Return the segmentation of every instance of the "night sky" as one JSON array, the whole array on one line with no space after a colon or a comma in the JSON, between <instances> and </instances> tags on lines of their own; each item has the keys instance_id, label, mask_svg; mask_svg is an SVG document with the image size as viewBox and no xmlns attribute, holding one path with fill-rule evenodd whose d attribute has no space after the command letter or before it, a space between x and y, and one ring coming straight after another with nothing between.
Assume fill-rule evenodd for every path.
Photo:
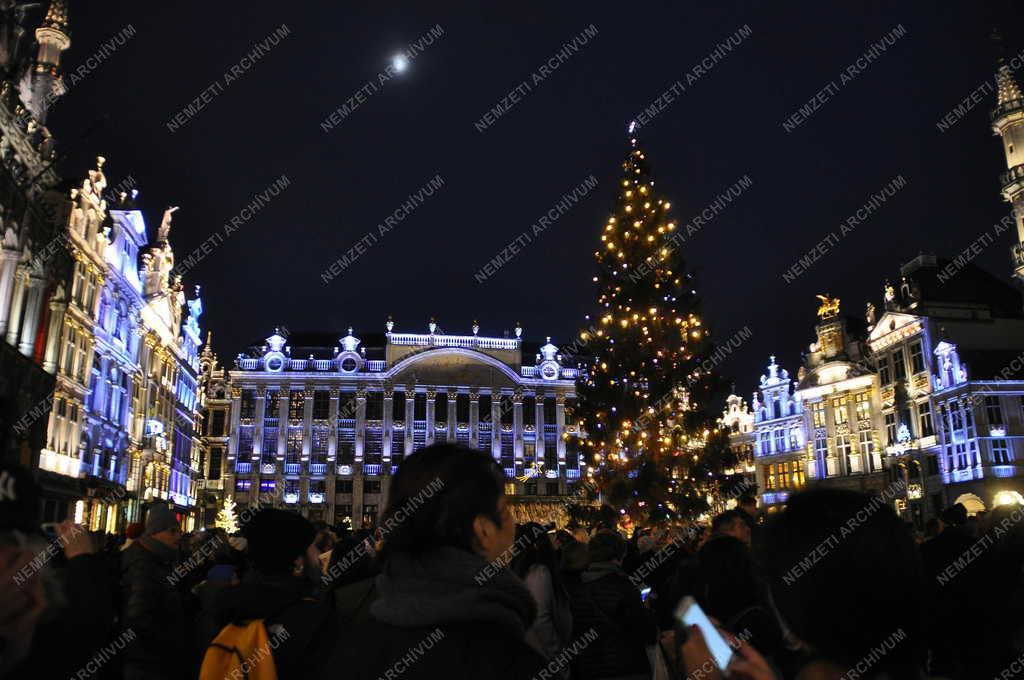
<instances>
[{"instance_id":1,"label":"night sky","mask_svg":"<svg viewBox=\"0 0 1024 680\"><path fill-rule=\"evenodd\" d=\"M178 204L170 240L180 261L283 174L292 183L186 275L186 285L203 284L204 318L223 363L280 324L290 329L380 332L389 313L400 331L424 332L432 315L446 332L466 333L476 317L484 334L500 335L521 320L527 336L568 344L593 302L592 254L614 199L629 121L739 29L748 25L752 33L643 128L640 134L660 190L673 202L676 217L683 225L745 174L754 184L682 247L705 302L705 316L720 342L748 326L753 336L720 366L748 397L772 352L793 375L812 335L818 292L839 295L846 313L859 314L903 262L923 250L954 256L1008 212L997 191L1005 162L987 123L994 93L944 133L936 123L993 76L992 7L979 2L611 2L423 3L146 2L111 0L103 3L72 3L72 47L64 61L71 71L128 24L137 32L58 102L48 123L67 154L59 169L79 182L97 154L104 154L111 186L130 173L138 182L152 239L164 207ZM907 186L791 284L782 273L898 174ZM483 284L473 274L591 174L598 186ZM445 185L328 284L319 275L436 174ZM439 24L445 33L327 133L320 123L386 68L392 56ZM885 35L901 25L906 33L793 131L781 124ZM592 23L598 33L536 86L531 75ZM283 24L290 33L227 86L223 75ZM1008 281L1011 234L1006 233L976 261ZM473 125L526 79L531 91L482 133ZM174 133L166 124L218 80L220 92ZM1012 48L1022 13L1002 23Z\"/></svg>"}]
</instances>

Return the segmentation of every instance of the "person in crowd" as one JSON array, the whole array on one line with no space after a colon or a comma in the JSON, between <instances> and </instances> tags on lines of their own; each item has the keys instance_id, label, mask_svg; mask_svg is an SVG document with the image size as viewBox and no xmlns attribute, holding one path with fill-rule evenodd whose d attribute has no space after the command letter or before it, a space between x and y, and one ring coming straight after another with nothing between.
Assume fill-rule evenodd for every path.
<instances>
[{"instance_id":1,"label":"person in crowd","mask_svg":"<svg viewBox=\"0 0 1024 680\"><path fill-rule=\"evenodd\" d=\"M794 494L788 499L786 507L766 527L763 565L773 601L783 622L807 657L800 677L837 677L852 670L861 678L919 678L925 666L923 575L918 549L894 511L878 496L840 489L815 489ZM871 654L880 646L885 648L886 654ZM874 662L865 667L863 660L870 657Z\"/></svg>"},{"instance_id":2,"label":"person in crowd","mask_svg":"<svg viewBox=\"0 0 1024 680\"><path fill-rule=\"evenodd\" d=\"M339 625L343 628L361 625L370 620L370 607L377 598L376 577L379 572L373 558L373 550L368 537L360 537L349 535L337 543L332 552L331 561L325 573L324 578L331 592L331 601L337 614Z\"/></svg>"},{"instance_id":3,"label":"person in crowd","mask_svg":"<svg viewBox=\"0 0 1024 680\"><path fill-rule=\"evenodd\" d=\"M222 627L216 615L215 606L216 600L224 590L239 583L239 576L235 565L227 564L215 564L204 570L205 578L192 589L196 610L194 614L194 627L196 646L196 658L201 661L207 648L220 631Z\"/></svg>"},{"instance_id":4,"label":"person in crowd","mask_svg":"<svg viewBox=\"0 0 1024 680\"><path fill-rule=\"evenodd\" d=\"M317 534L314 542L319 554L319 560L322 568L325 572L331 561L331 557L334 546L336 542L336 537L324 522L319 522L317 528Z\"/></svg>"},{"instance_id":5,"label":"person in crowd","mask_svg":"<svg viewBox=\"0 0 1024 680\"><path fill-rule=\"evenodd\" d=\"M920 552L925 570L929 629L928 635L931 652L932 670L941 674L958 675L967 661L962 658L968 650L963 649L965 636L972 637L978 626L972 626L970 631L962 631L960 624L964 616L973 617L980 615L982 604L977 599L975 588L985 569L984 560L973 559L965 565L964 571L947 578L946 570L956 564L958 559L969 551L974 542L967 530L967 510L961 503L947 508L940 515L940 533L920 546Z\"/></svg>"},{"instance_id":6,"label":"person in crowd","mask_svg":"<svg viewBox=\"0 0 1024 680\"><path fill-rule=\"evenodd\" d=\"M577 667L580 677L593 679L610 678L630 679L649 678L651 673L646 647L655 644L657 636L653 615L643 604L639 590L621 568L626 551L626 541L616 532L605 530L595 534L587 545L589 564L581 576L578 584L572 584L569 591L571 612L573 619L573 640L581 639L591 630L596 632L599 643L586 646L579 653Z\"/></svg>"},{"instance_id":7,"label":"person in crowd","mask_svg":"<svg viewBox=\"0 0 1024 680\"><path fill-rule=\"evenodd\" d=\"M572 621L567 594L556 561L556 556L546 531L540 524L529 522L517 528L516 541L519 551L510 564L511 570L524 581L533 596L537 609L537 616L532 626L528 629L526 639L536 650L551 660L569 644L572 631ZM569 666L565 665L558 670L563 677L568 678Z\"/></svg>"},{"instance_id":8,"label":"person in crowd","mask_svg":"<svg viewBox=\"0 0 1024 680\"><path fill-rule=\"evenodd\" d=\"M564 545L559 556L559 569L562 581L568 591L571 585L578 585L581 581L581 577L589 562L587 544L573 541Z\"/></svg>"},{"instance_id":9,"label":"person in crowd","mask_svg":"<svg viewBox=\"0 0 1024 680\"><path fill-rule=\"evenodd\" d=\"M749 544L754 552L755 556L761 552L763 539L763 526L759 521L759 516L757 502L757 498L754 494L746 493L740 496L737 501L737 509L740 513L741 518L746 522L751 534Z\"/></svg>"},{"instance_id":10,"label":"person in crowd","mask_svg":"<svg viewBox=\"0 0 1024 680\"><path fill-rule=\"evenodd\" d=\"M41 570L32 568L32 562L45 544L40 540L39 513L39 490L30 473L24 468L15 464L0 463L0 480L5 491L0 496L0 677L17 677L12 670L29 655L37 636L37 628L47 606Z\"/></svg>"},{"instance_id":11,"label":"person in crowd","mask_svg":"<svg viewBox=\"0 0 1024 680\"><path fill-rule=\"evenodd\" d=\"M751 543L751 526L748 521L748 515L742 511L733 509L721 513L713 518L711 526L711 532L712 536L730 536L739 540L749 546Z\"/></svg>"},{"instance_id":12,"label":"person in crowd","mask_svg":"<svg viewBox=\"0 0 1024 680\"><path fill-rule=\"evenodd\" d=\"M182 535L176 515L165 505L157 503L148 509L143 535L121 554L121 604L120 633L134 636L131 644L126 646L122 654L124 661L124 677L128 680L185 678L192 669L190 637L187 632L184 599L173 570L178 556Z\"/></svg>"},{"instance_id":13,"label":"person in crowd","mask_svg":"<svg viewBox=\"0 0 1024 680\"><path fill-rule=\"evenodd\" d=\"M766 587L758 572L748 546L732 536L719 536L711 539L702 546L697 555L699 587L696 598L708 615L717 619L723 628L748 640L761 655L773 660L782 649L782 633L768 598Z\"/></svg>"},{"instance_id":14,"label":"person in crowd","mask_svg":"<svg viewBox=\"0 0 1024 680\"><path fill-rule=\"evenodd\" d=\"M566 544L577 542L574 536L566 529L560 529L551 534L552 547L557 551L561 550Z\"/></svg>"},{"instance_id":15,"label":"person in crowd","mask_svg":"<svg viewBox=\"0 0 1024 680\"><path fill-rule=\"evenodd\" d=\"M73 676L110 642L115 617L113 588L115 580L111 556L98 551L91 535L85 528L68 520L55 525L55 536L43 536L40 526L38 488L28 471L21 467L0 464L0 476L6 492L0 496L0 664L0 677L64 678ZM96 678L119 677L113 664L107 664L92 675ZM61 641L59 654L53 653L55 640Z\"/></svg>"},{"instance_id":16,"label":"person in crowd","mask_svg":"<svg viewBox=\"0 0 1024 680\"><path fill-rule=\"evenodd\" d=\"M263 620L270 639L278 644L271 649L277 676L283 680L318 677L325 667L328 654L337 636L331 609L315 597L322 575L319 565L319 553L314 544L316 533L311 522L296 513L278 509L264 509L254 515L243 528L251 568L238 585L224 589L214 601L214 615L219 630L229 624L242 624L257 619Z\"/></svg>"},{"instance_id":17,"label":"person in crowd","mask_svg":"<svg viewBox=\"0 0 1024 680\"><path fill-rule=\"evenodd\" d=\"M400 674L403 680L449 678L492 678L503 680L534 678L548 662L526 642L526 633L536 617L536 606L526 585L506 567L515 536L515 525L504 489L504 473L490 455L451 443L430 445L407 458L392 478L388 505L380 519L385 532L378 557L382 571L377 580L378 598L370 607L372 620L335 643L336 655L329 664L337 677L360 680Z\"/></svg>"},{"instance_id":18,"label":"person in crowd","mask_svg":"<svg viewBox=\"0 0 1024 680\"><path fill-rule=\"evenodd\" d=\"M666 562L669 568L662 579L660 574L653 577L657 583L652 594L653 599L649 598L653 605L658 628L662 631L671 631L674 627L673 615L677 604L683 597L691 596L696 598L700 591L701 585L700 573L697 558L697 551L700 545L699 532L689 531L675 538L675 543L678 547Z\"/></svg>"},{"instance_id":19,"label":"person in crowd","mask_svg":"<svg viewBox=\"0 0 1024 680\"><path fill-rule=\"evenodd\" d=\"M994 575L991 582L1001 591L992 606L993 616L992 626L998 635L1005 636L1005 643L1018 650L1024 650L1024 624L1020 617L1020 612L1024 611L1024 506L1013 504L997 506L985 519L988 526L987 535L994 539L993 552Z\"/></svg>"},{"instance_id":20,"label":"person in crowd","mask_svg":"<svg viewBox=\"0 0 1024 680\"><path fill-rule=\"evenodd\" d=\"M144 530L144 525L140 523L130 523L126 526L125 535L125 539L120 548L121 551L125 550L136 540L141 536Z\"/></svg>"},{"instance_id":21,"label":"person in crowd","mask_svg":"<svg viewBox=\"0 0 1024 680\"><path fill-rule=\"evenodd\" d=\"M751 527L757 524L758 513L756 496L750 494L742 494L737 501L737 507L746 517Z\"/></svg>"}]
</instances>

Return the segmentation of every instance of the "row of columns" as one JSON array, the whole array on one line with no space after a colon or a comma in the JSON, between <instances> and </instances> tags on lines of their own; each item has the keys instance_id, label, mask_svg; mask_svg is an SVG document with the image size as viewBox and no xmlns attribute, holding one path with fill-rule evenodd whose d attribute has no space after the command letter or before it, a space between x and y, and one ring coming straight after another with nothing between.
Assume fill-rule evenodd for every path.
<instances>
[{"instance_id":1,"label":"row of columns","mask_svg":"<svg viewBox=\"0 0 1024 680\"><path fill-rule=\"evenodd\" d=\"M240 426L241 388L234 388L232 394L231 438L228 454L229 460L250 458L255 463L262 455L267 393L266 387L257 392L254 410L252 452L238 452L238 430ZM500 392L493 395L491 406L491 442L479 442L479 393L475 391L469 393L469 446L488 447L497 460L501 454L501 414ZM363 462L366 448L366 389L355 391L355 421L354 456L356 462ZM382 443L381 462L391 462L393 422L393 390L387 388L383 393ZM277 461L283 462L287 448L287 436L290 425L289 412L289 397L282 388L278 403ZM339 414L340 390L330 389L328 422L329 432L327 458L328 464L336 460L338 438L337 425ZM314 389L304 388L302 463L309 461L311 456ZM522 395L516 392L513 396L514 457L518 464L524 460ZM435 441L436 405L436 392L428 389L426 395L425 444L429 445ZM535 407L535 458L540 459L545 454L543 401L538 401ZM446 417L448 441L455 441L457 428L455 392L449 392ZM564 395L556 394L555 423L558 433L565 430ZM414 423L415 398L406 398L405 403L405 423ZM407 425L403 454L412 455L414 444L411 425ZM565 459L565 443L559 436L556 440L557 459L562 464ZM407 390L406 395L414 395L413 390Z\"/></svg>"},{"instance_id":2,"label":"row of columns","mask_svg":"<svg viewBox=\"0 0 1024 680\"><path fill-rule=\"evenodd\" d=\"M259 480L264 477L260 472L267 405L267 388L257 390L254 409L252 447L250 451L239 451L242 388L234 387L231 394L230 434L224 471L226 493L234 493L235 462L250 462L253 467L249 495L251 506L260 502ZM340 390L332 387L329 391L327 469L324 481L325 500L321 507L332 514L335 506L336 484L335 466L337 459L339 439ZM499 391L492 395L490 419L492 425L489 443L480 441L479 392L469 392L469 446L481 448L489 447L496 460L501 457L501 404ZM283 500L286 477L283 464L287 448L290 390L282 387L278 401L278 426L274 476L274 503ZM299 503L306 505L311 480L308 467L311 456L315 391L307 386L304 390L302 462L304 469L299 480ZM361 472L367 448L366 435L366 389L359 389L354 394L354 473ZM390 475L394 421L394 391L387 387L383 392L381 475ZM522 395L516 392L513 396L514 457L518 465L524 461ZM404 456L412 455L414 447L415 391L406 390L404 420L407 425L403 445ZM425 446L435 442L436 404L436 391L426 391ZM543 460L545 449L544 427L545 423L544 402L540 399L535 406L536 429L535 460ZM456 441L457 423L456 392L448 392L446 415L448 441ZM364 478L362 474L352 474L353 519L358 520L362 515ZM555 408L556 431L561 434L565 427L565 396L557 393ZM558 463L564 468L566 442L558 435L555 445ZM386 504L386 484L383 484L379 503Z\"/></svg>"}]
</instances>

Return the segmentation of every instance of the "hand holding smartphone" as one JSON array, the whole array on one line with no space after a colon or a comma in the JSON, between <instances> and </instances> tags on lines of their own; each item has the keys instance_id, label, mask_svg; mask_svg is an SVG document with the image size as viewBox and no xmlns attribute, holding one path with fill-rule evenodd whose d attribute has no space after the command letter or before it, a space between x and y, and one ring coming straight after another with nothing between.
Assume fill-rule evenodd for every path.
<instances>
[{"instance_id":1,"label":"hand holding smartphone","mask_svg":"<svg viewBox=\"0 0 1024 680\"><path fill-rule=\"evenodd\" d=\"M703 636L714 663L720 671L725 672L733 658L733 649L708 618L701 608L692 597L685 597L680 602L676 609L673 617L676 625L676 639L678 644L686 640L690 626L696 625L700 630Z\"/></svg>"}]
</instances>

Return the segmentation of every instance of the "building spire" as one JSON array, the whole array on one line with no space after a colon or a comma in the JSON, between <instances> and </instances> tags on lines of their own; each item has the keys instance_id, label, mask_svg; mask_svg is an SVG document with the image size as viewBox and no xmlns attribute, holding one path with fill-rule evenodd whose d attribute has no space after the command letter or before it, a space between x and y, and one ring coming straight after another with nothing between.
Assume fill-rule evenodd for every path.
<instances>
[{"instance_id":1,"label":"building spire","mask_svg":"<svg viewBox=\"0 0 1024 680\"><path fill-rule=\"evenodd\" d=\"M1005 50L1002 37L997 27L991 35L997 57L996 82L998 88L996 105L991 113L992 129L1002 139L1007 171L1001 176L1002 194L1004 199L1012 204L1017 236L1011 248L1011 256L1014 268L1014 276L1024 284L1024 96L1005 58Z\"/></svg>"},{"instance_id":2,"label":"building spire","mask_svg":"<svg viewBox=\"0 0 1024 680\"><path fill-rule=\"evenodd\" d=\"M35 62L26 73L21 90L22 101L36 119L41 123L45 124L48 111L52 103L66 91L62 76L61 63L61 54L71 46L68 0L51 0L47 13L35 33L38 49Z\"/></svg>"},{"instance_id":3,"label":"building spire","mask_svg":"<svg viewBox=\"0 0 1024 680\"><path fill-rule=\"evenodd\" d=\"M69 38L70 32L68 5L67 0L52 0L41 27L49 28L60 32Z\"/></svg>"},{"instance_id":4,"label":"building spire","mask_svg":"<svg viewBox=\"0 0 1024 680\"><path fill-rule=\"evenodd\" d=\"M1013 102L1018 102L1023 98L1019 87L1008 65L1004 63L998 66L996 77L998 92L997 106L1006 106Z\"/></svg>"}]
</instances>

